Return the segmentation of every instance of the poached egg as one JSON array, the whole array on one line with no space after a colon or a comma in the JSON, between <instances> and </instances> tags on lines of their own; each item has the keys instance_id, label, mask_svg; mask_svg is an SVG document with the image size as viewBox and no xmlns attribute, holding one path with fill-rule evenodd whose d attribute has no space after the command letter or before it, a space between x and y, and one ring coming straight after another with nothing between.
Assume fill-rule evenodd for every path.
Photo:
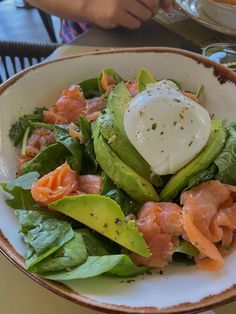
<instances>
[{"instance_id":1,"label":"poached egg","mask_svg":"<svg viewBox=\"0 0 236 314\"><path fill-rule=\"evenodd\" d=\"M124 123L125 131L130 141L143 158L148 162L154 174L163 175L173 174L190 162L203 148L206 144L210 134L211 126L211 120L208 111L199 104L182 94L175 83L169 80L163 80L153 84L147 85L147 89L134 97L129 104L124 117Z\"/></svg>"}]
</instances>

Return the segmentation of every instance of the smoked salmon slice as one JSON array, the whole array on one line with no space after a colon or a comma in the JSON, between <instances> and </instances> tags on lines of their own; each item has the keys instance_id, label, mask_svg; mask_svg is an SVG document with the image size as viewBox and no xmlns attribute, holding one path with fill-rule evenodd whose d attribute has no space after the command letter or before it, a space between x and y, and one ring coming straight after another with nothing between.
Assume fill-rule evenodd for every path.
<instances>
[{"instance_id":1,"label":"smoked salmon slice","mask_svg":"<svg viewBox=\"0 0 236 314\"><path fill-rule=\"evenodd\" d=\"M198 96L197 98L196 94L190 92L182 91L181 92L182 94L188 98L189 98L194 101L198 103L200 102Z\"/></svg>"},{"instance_id":2,"label":"smoked salmon slice","mask_svg":"<svg viewBox=\"0 0 236 314\"><path fill-rule=\"evenodd\" d=\"M61 95L54 105L47 111L44 112L44 121L48 123L55 124L66 124L73 123L77 122L80 116L81 115L86 113L86 101L82 91L78 85L72 85L70 88L62 91Z\"/></svg>"},{"instance_id":3,"label":"smoked salmon slice","mask_svg":"<svg viewBox=\"0 0 236 314\"><path fill-rule=\"evenodd\" d=\"M99 112L102 111L105 107L105 97L103 94L101 97L97 97L86 100L86 115L91 114L95 112Z\"/></svg>"},{"instance_id":4,"label":"smoked salmon slice","mask_svg":"<svg viewBox=\"0 0 236 314\"><path fill-rule=\"evenodd\" d=\"M103 110L105 106L105 97L103 96L90 99L85 99L83 92L78 85L73 85L68 89L62 91L61 95L54 105L48 110L44 112L44 121L48 123L55 124L65 124L76 123L81 115L86 115L86 116L90 122L96 119L101 110Z\"/></svg>"},{"instance_id":5,"label":"smoked salmon slice","mask_svg":"<svg viewBox=\"0 0 236 314\"><path fill-rule=\"evenodd\" d=\"M80 194L100 194L102 187L102 178L97 175L82 175L78 176L75 171L72 170L66 161L64 164L41 178L32 186L31 191L32 197L38 202L44 205L47 205L66 196Z\"/></svg>"},{"instance_id":6,"label":"smoked salmon slice","mask_svg":"<svg viewBox=\"0 0 236 314\"><path fill-rule=\"evenodd\" d=\"M183 233L182 220L182 211L181 207L174 203L162 202L163 203L147 202L143 206L140 212L136 221L137 226L139 231L143 234L144 239L149 247L152 254L150 257L143 257L137 254L133 253L131 255L132 260L138 265L146 265L152 267L164 268L172 259L172 256L179 242L179 236Z\"/></svg>"},{"instance_id":7,"label":"smoked salmon slice","mask_svg":"<svg viewBox=\"0 0 236 314\"><path fill-rule=\"evenodd\" d=\"M197 266L202 269L216 271L221 269L224 264L223 258L221 253L224 246L232 244L236 227L236 204L234 201L236 188L229 185L220 183L220 181L212 180L203 183L182 194L181 199L183 205L183 226L188 240L199 249L201 255L196 258Z\"/></svg>"},{"instance_id":8,"label":"smoked salmon slice","mask_svg":"<svg viewBox=\"0 0 236 314\"><path fill-rule=\"evenodd\" d=\"M44 147L52 144L55 143L55 136L53 132L47 129L42 128L38 128L33 131L31 136L29 137L26 148L26 156L32 158L36 156Z\"/></svg>"},{"instance_id":9,"label":"smoked salmon slice","mask_svg":"<svg viewBox=\"0 0 236 314\"><path fill-rule=\"evenodd\" d=\"M103 183L101 176L95 175L82 175L78 176L78 183L79 191L80 191L87 194L100 194L101 192L102 187Z\"/></svg>"},{"instance_id":10,"label":"smoked salmon slice","mask_svg":"<svg viewBox=\"0 0 236 314\"><path fill-rule=\"evenodd\" d=\"M70 195L78 189L78 184L76 172L72 170L68 164L64 162L64 164L41 178L32 186L31 191L32 196L35 200L44 205L47 205L57 200L62 198L62 197Z\"/></svg>"},{"instance_id":11,"label":"smoked salmon slice","mask_svg":"<svg viewBox=\"0 0 236 314\"><path fill-rule=\"evenodd\" d=\"M117 83L115 79L110 75L105 72L103 72L102 77L100 83L102 87L105 92L106 93L110 91L113 86Z\"/></svg>"},{"instance_id":12,"label":"smoked salmon slice","mask_svg":"<svg viewBox=\"0 0 236 314\"><path fill-rule=\"evenodd\" d=\"M20 152L18 159L17 170L17 175L20 176L21 174L21 169L23 164L28 161L35 157L43 148L51 144L55 143L55 136L53 132L47 129L41 128L40 128L33 130L33 131L27 142L27 143L26 149L24 157Z\"/></svg>"},{"instance_id":13,"label":"smoked salmon slice","mask_svg":"<svg viewBox=\"0 0 236 314\"><path fill-rule=\"evenodd\" d=\"M97 97L90 99L86 100L86 118L87 118L89 122L96 120L100 112L104 109L106 105L105 103L105 99L106 95L102 95L101 97Z\"/></svg>"},{"instance_id":14,"label":"smoked salmon slice","mask_svg":"<svg viewBox=\"0 0 236 314\"><path fill-rule=\"evenodd\" d=\"M190 214L185 209L183 215L183 226L185 231L186 231L188 238L194 246L196 246L199 250L203 256L203 258L201 259L196 259L197 265L200 269L211 270L216 270L214 271L220 270L223 266L224 262L222 257L220 253L214 244L203 235L200 231L194 224Z\"/></svg>"},{"instance_id":15,"label":"smoked salmon slice","mask_svg":"<svg viewBox=\"0 0 236 314\"><path fill-rule=\"evenodd\" d=\"M84 143L84 137L82 132L77 130L77 126L75 124L71 123L69 127L69 134L73 139L77 139L81 142L79 143L82 144Z\"/></svg>"},{"instance_id":16,"label":"smoked salmon slice","mask_svg":"<svg viewBox=\"0 0 236 314\"><path fill-rule=\"evenodd\" d=\"M22 165L33 158L26 156L22 156L21 151L18 155L17 168L17 176L21 176L22 172Z\"/></svg>"},{"instance_id":17,"label":"smoked salmon slice","mask_svg":"<svg viewBox=\"0 0 236 314\"><path fill-rule=\"evenodd\" d=\"M138 93L138 84L137 80L132 80L134 81L128 81L127 84L126 84L129 91L134 98Z\"/></svg>"}]
</instances>

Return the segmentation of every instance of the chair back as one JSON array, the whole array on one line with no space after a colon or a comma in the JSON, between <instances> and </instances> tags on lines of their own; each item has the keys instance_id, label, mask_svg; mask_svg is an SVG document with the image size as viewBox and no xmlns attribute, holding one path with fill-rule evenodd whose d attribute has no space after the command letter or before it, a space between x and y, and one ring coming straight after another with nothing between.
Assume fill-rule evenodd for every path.
<instances>
[{"instance_id":1,"label":"chair back","mask_svg":"<svg viewBox=\"0 0 236 314\"><path fill-rule=\"evenodd\" d=\"M0 41L0 84L7 79L18 72L28 67L38 63L46 59L55 49L59 47L59 45L54 43L33 43L27 42L5 41Z\"/></svg>"},{"instance_id":2,"label":"chair back","mask_svg":"<svg viewBox=\"0 0 236 314\"><path fill-rule=\"evenodd\" d=\"M55 32L53 24L51 15L45 12L40 9L37 9L43 23L46 30L51 41L57 43L56 33Z\"/></svg>"}]
</instances>

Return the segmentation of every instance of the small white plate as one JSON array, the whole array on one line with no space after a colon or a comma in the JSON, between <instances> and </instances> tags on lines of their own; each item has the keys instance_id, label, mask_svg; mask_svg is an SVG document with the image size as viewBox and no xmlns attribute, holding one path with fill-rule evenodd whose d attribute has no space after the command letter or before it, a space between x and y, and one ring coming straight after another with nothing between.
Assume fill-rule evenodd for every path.
<instances>
[{"instance_id":1,"label":"small white plate","mask_svg":"<svg viewBox=\"0 0 236 314\"><path fill-rule=\"evenodd\" d=\"M201 0L201 5L204 12L206 13L208 17L215 21L215 22L225 26L234 29L236 32L236 5L232 5L225 3L221 3L217 2L214 0Z\"/></svg>"},{"instance_id":2,"label":"small white plate","mask_svg":"<svg viewBox=\"0 0 236 314\"><path fill-rule=\"evenodd\" d=\"M197 0L176 0L177 5L190 17L193 19L206 27L222 33L225 35L236 37L236 29L231 28L218 23L214 21L205 14L202 7L201 1Z\"/></svg>"}]
</instances>

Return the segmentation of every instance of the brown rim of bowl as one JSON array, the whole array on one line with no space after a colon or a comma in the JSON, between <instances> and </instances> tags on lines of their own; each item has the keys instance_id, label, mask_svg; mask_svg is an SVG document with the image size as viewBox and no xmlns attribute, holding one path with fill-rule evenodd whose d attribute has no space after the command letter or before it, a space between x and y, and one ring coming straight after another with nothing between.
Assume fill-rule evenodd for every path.
<instances>
[{"instance_id":1,"label":"brown rim of bowl","mask_svg":"<svg viewBox=\"0 0 236 314\"><path fill-rule=\"evenodd\" d=\"M187 10L184 9L181 4L176 2L177 7L192 19L206 27L216 31L224 34L225 35L236 37L236 30L233 29L218 23L208 17L208 19L212 21L213 22L208 22L208 21L202 18L198 15L199 16L196 16L192 14ZM204 14L206 15L205 12Z\"/></svg>"},{"instance_id":2,"label":"brown rim of bowl","mask_svg":"<svg viewBox=\"0 0 236 314\"><path fill-rule=\"evenodd\" d=\"M31 273L27 272L24 265L23 258L19 255L11 244L4 236L0 229L0 252L13 264L24 273L42 286L56 294L68 300L86 307L107 313L120 313L153 314L194 313L210 309L217 306L226 304L232 301L236 300L236 285L233 286L216 295L210 295L195 303L182 303L178 305L164 308L161 309L156 307L129 307L124 305L120 305L101 303L82 295L77 294L73 290L62 284L43 279ZM213 72L221 84L228 82L233 82L236 86L236 73L220 64L214 62L200 55L190 52L175 48L155 47L151 47L147 48L125 48L108 50L88 53L84 53L42 63L29 68L17 74L0 85L0 96L8 88L28 72L49 64L63 61L64 60L78 58L85 56L98 55L102 55L118 53L141 53L145 52L158 53L170 53L184 56L192 59L208 68L214 68Z\"/></svg>"}]
</instances>

